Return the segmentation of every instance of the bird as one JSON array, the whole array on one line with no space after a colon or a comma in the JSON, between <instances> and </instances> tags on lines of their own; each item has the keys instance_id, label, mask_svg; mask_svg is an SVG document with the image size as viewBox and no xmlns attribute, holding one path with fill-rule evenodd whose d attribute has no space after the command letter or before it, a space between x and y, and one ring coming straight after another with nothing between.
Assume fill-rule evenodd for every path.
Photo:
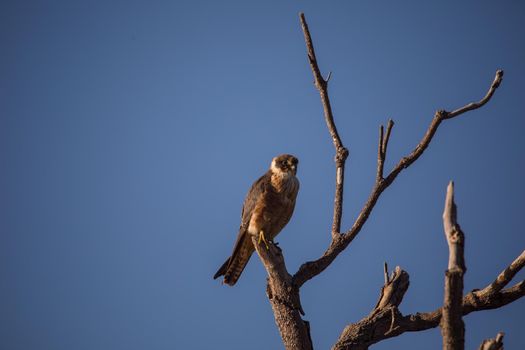
<instances>
[{"instance_id":1,"label":"bird","mask_svg":"<svg viewBox=\"0 0 525 350\"><path fill-rule=\"evenodd\" d=\"M269 170L253 183L245 198L242 209L240 226L237 238L231 255L218 270L213 278L224 276L223 283L231 286L235 285L253 253L255 249L251 237L257 238L258 245L262 243L269 249L268 242L273 243L274 239L291 219L293 213L300 184L296 176L298 164L298 159L294 156L287 153L273 157Z\"/></svg>"}]
</instances>

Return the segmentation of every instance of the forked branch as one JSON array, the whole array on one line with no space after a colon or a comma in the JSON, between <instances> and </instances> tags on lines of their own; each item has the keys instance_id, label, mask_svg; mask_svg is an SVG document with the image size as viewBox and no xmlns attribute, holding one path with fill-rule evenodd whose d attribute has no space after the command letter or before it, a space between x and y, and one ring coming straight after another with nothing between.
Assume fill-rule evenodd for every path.
<instances>
[{"instance_id":1,"label":"forked branch","mask_svg":"<svg viewBox=\"0 0 525 350\"><path fill-rule=\"evenodd\" d=\"M408 287L408 274L399 268L402 273L398 276L405 276L401 279L407 283L401 283L394 287L394 291L388 294L399 296L394 303L382 303L385 298L385 290L388 283L381 290L379 301L369 315L361 320L345 327L332 350L363 350L380 341L398 336L406 332L422 331L438 327L442 321L443 311L441 307L432 312L418 313L404 316L398 308ZM461 315L465 316L473 312L499 308L525 296L525 281L522 281L511 287L490 293L487 287L482 290L475 290L462 297ZM518 266L516 272L520 270L524 266ZM510 280L502 286L506 287Z\"/></svg>"},{"instance_id":2,"label":"forked branch","mask_svg":"<svg viewBox=\"0 0 525 350\"><path fill-rule=\"evenodd\" d=\"M394 124L393 120L389 119L387 126L386 134L384 134L384 129L383 125L380 126L380 130L378 146L377 168L376 183L380 183L383 179L383 174L384 164L386 157L387 148L392 128L393 128Z\"/></svg>"},{"instance_id":3,"label":"forked branch","mask_svg":"<svg viewBox=\"0 0 525 350\"><path fill-rule=\"evenodd\" d=\"M397 266L389 278L386 263L385 264L386 277L384 286L381 289L379 299L376 305L369 315L357 323L349 325L344 329L333 349L366 349L373 343L369 343L364 339L370 339L370 334L383 334L386 336L397 331L396 320L402 316L398 309L409 286L409 274Z\"/></svg>"},{"instance_id":4,"label":"forked branch","mask_svg":"<svg viewBox=\"0 0 525 350\"><path fill-rule=\"evenodd\" d=\"M380 137L381 148L378 154L378 169L375 184L367 200L351 228L343 234L339 234L341 225L345 162L348 152L344 147L337 131L330 105L327 89L327 81L322 78L315 54L311 37L304 14L300 13L300 18L306 44L309 62L314 76L316 86L320 93L323 106L325 119L336 150L336 190L334 204L334 218L332 226L332 239L330 245L321 257L316 260L307 262L302 265L293 277L294 284L299 287L326 269L332 262L353 240L358 234L367 220L377 201L384 190L390 186L403 169L407 168L417 160L427 148L442 121L456 117L466 112L479 108L487 103L501 83L504 71L498 70L492 83L486 95L479 101L468 104L451 112L441 110L436 112L424 136L411 153L400 160L388 175L384 179L382 174L391 127L387 127L386 135Z\"/></svg>"},{"instance_id":5,"label":"forked branch","mask_svg":"<svg viewBox=\"0 0 525 350\"><path fill-rule=\"evenodd\" d=\"M345 164L349 152L343 145L335 124L328 93L328 81L331 76L331 71L326 80L322 77L317 61L309 30L303 13L300 13L300 20L306 43L309 62L314 76L315 85L319 92L322 102L325 120L335 148L336 153L335 157L336 169L336 186L334 202L334 208L332 228L331 232L333 241L337 240L340 234L343 203L344 180Z\"/></svg>"}]
</instances>

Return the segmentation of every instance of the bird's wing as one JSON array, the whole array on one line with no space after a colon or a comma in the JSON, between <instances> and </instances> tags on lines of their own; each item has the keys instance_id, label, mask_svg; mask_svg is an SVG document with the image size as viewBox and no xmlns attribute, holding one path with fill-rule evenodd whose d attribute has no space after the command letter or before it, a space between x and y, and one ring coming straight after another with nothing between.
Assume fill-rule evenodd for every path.
<instances>
[{"instance_id":1,"label":"bird's wing","mask_svg":"<svg viewBox=\"0 0 525 350\"><path fill-rule=\"evenodd\" d=\"M293 214L295 206L296 200L300 185L297 179L294 182L292 187L286 198L287 199L281 199L281 203L280 208L279 215L277 215L275 221L276 231L276 235L285 227L291 218Z\"/></svg>"},{"instance_id":2,"label":"bird's wing","mask_svg":"<svg viewBox=\"0 0 525 350\"><path fill-rule=\"evenodd\" d=\"M249 233L247 232L251 217L258 201L268 189L271 175L268 173L259 178L251 187L244 201L241 217L241 222L238 235L234 247L231 257L224 263L214 276L214 278L224 275L224 282L230 285L234 285L237 281L254 251L254 247Z\"/></svg>"},{"instance_id":3,"label":"bird's wing","mask_svg":"<svg viewBox=\"0 0 525 350\"><path fill-rule=\"evenodd\" d=\"M240 232L247 231L252 215L258 201L262 199L264 195L269 189L271 186L271 175L270 171L269 171L252 184L252 185L248 193L245 198L243 205L241 217Z\"/></svg>"}]
</instances>

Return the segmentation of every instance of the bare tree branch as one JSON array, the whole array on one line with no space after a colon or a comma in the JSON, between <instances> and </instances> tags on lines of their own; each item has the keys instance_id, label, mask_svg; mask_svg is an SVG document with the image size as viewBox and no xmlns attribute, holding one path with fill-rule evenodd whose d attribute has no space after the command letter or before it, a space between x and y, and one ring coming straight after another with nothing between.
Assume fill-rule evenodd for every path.
<instances>
[{"instance_id":1,"label":"bare tree branch","mask_svg":"<svg viewBox=\"0 0 525 350\"><path fill-rule=\"evenodd\" d=\"M375 333L380 333L385 335L392 334L397 331L396 324L397 318L402 317L401 313L397 309L408 289L409 283L409 275L397 265L390 279L386 277L387 280L381 290L378 302L369 315L356 324L352 324L345 327L338 340L332 349L358 349L366 350L372 343L368 343L363 339L373 339Z\"/></svg>"},{"instance_id":2,"label":"bare tree branch","mask_svg":"<svg viewBox=\"0 0 525 350\"><path fill-rule=\"evenodd\" d=\"M391 119L389 119L387 125L387 129L386 134L383 140L382 145L382 149L383 157L385 158L386 156L387 148L391 132L392 129L394 125L394 121Z\"/></svg>"},{"instance_id":3,"label":"bare tree branch","mask_svg":"<svg viewBox=\"0 0 525 350\"><path fill-rule=\"evenodd\" d=\"M503 350L503 340L504 334L503 332L499 332L495 338L484 340L480 347L479 346L479 350Z\"/></svg>"},{"instance_id":4,"label":"bare tree branch","mask_svg":"<svg viewBox=\"0 0 525 350\"><path fill-rule=\"evenodd\" d=\"M491 86L484 98L477 102L473 102L466 105L454 111L449 113L444 119L448 119L453 118L468 111L480 108L488 102L498 87L500 86L502 79L504 73L503 70L498 70Z\"/></svg>"},{"instance_id":5,"label":"bare tree branch","mask_svg":"<svg viewBox=\"0 0 525 350\"><path fill-rule=\"evenodd\" d=\"M443 217L444 230L449 248L449 255L448 270L453 271L462 271L463 274L466 270L464 258L464 235L457 221L457 208L454 199L454 184L452 181L448 184Z\"/></svg>"},{"instance_id":6,"label":"bare tree branch","mask_svg":"<svg viewBox=\"0 0 525 350\"><path fill-rule=\"evenodd\" d=\"M387 271L386 276L387 280L382 288L379 299L374 309L371 314L377 313L379 311L385 308L392 306L399 306L409 286L409 275L397 265L390 278Z\"/></svg>"},{"instance_id":7,"label":"bare tree branch","mask_svg":"<svg viewBox=\"0 0 525 350\"><path fill-rule=\"evenodd\" d=\"M325 120L333 142L336 152L335 160L336 164L336 184L332 230L332 241L337 240L340 234L342 213L343 199L345 163L349 153L343 145L335 124L328 94L328 81L331 76L331 71L326 80L322 76L317 61L309 30L303 13L300 13L300 20L306 43L309 62L315 79L315 85L319 92L323 106Z\"/></svg>"},{"instance_id":8,"label":"bare tree branch","mask_svg":"<svg viewBox=\"0 0 525 350\"><path fill-rule=\"evenodd\" d=\"M460 350L464 349L464 338L465 328L462 315L463 276L466 270L464 258L464 235L456 221L457 217L457 211L454 199L454 186L452 180L448 185L443 216L444 229L449 249L449 257L448 268L445 274L445 288L443 310L443 314L440 325L443 339L443 350Z\"/></svg>"},{"instance_id":9,"label":"bare tree branch","mask_svg":"<svg viewBox=\"0 0 525 350\"><path fill-rule=\"evenodd\" d=\"M384 167L385 155L383 152L384 129L384 127L381 123L379 133L378 148L377 165L376 182L380 181L383 177L383 171Z\"/></svg>"},{"instance_id":10,"label":"bare tree branch","mask_svg":"<svg viewBox=\"0 0 525 350\"><path fill-rule=\"evenodd\" d=\"M456 117L466 112L479 108L488 102L502 81L503 71L499 69L486 95L478 102L468 104L452 112L441 110L436 112L427 131L420 142L409 155L402 158L384 180L382 174L388 141L393 124L389 123L385 137L380 131L381 147L378 146L378 174L372 191L352 227L343 234L339 234L340 230L342 214L342 201L344 182L344 170L345 162L348 152L344 147L336 129L328 97L326 81L322 78L314 51L311 36L304 16L301 12L300 18L306 44L309 62L315 79L315 84L320 93L326 122L336 150L336 193L334 203L334 220L332 226L332 240L328 248L321 257L314 261L309 261L301 265L293 277L294 284L299 287L326 269L339 254L350 244L360 231L367 220L377 201L384 190L389 187L403 169L407 168L421 156L428 146L442 121Z\"/></svg>"},{"instance_id":11,"label":"bare tree branch","mask_svg":"<svg viewBox=\"0 0 525 350\"><path fill-rule=\"evenodd\" d=\"M312 343L310 335L309 323L301 318L304 313L300 301L299 289L292 286L292 277L287 271L281 249L270 243L267 249L265 245L259 244L256 237L252 237L252 241L261 260L268 274L267 285L267 295L273 309L274 317L286 349L294 349L308 350L313 349Z\"/></svg>"},{"instance_id":12,"label":"bare tree branch","mask_svg":"<svg viewBox=\"0 0 525 350\"><path fill-rule=\"evenodd\" d=\"M508 267L499 274L495 281L485 288L482 292L489 293L494 293L498 292L510 282L517 272L518 273L522 268L525 264L525 249Z\"/></svg>"},{"instance_id":13,"label":"bare tree branch","mask_svg":"<svg viewBox=\"0 0 525 350\"><path fill-rule=\"evenodd\" d=\"M378 147L378 157L377 162L378 166L377 168L376 183L382 182L383 178L383 172L384 164L386 157L387 148L392 128L394 124L393 120L389 119L387 126L386 134L384 136L384 128L382 124L380 127L380 133Z\"/></svg>"},{"instance_id":14,"label":"bare tree branch","mask_svg":"<svg viewBox=\"0 0 525 350\"><path fill-rule=\"evenodd\" d=\"M419 313L403 316L398 308L406 291L401 284L394 294L400 296L397 302L388 304L382 308L377 309L384 297L384 286L381 291L380 300L368 316L357 322L346 326L332 349L361 349L368 349L369 346L386 339L398 336L406 332L421 331L438 327L443 315L443 308L441 307L431 312ZM509 288L490 293L487 288L470 292L463 297L461 313L464 316L477 311L496 309L511 303L525 296L525 281L522 281ZM407 283L410 276L405 271L401 270L405 276Z\"/></svg>"}]
</instances>

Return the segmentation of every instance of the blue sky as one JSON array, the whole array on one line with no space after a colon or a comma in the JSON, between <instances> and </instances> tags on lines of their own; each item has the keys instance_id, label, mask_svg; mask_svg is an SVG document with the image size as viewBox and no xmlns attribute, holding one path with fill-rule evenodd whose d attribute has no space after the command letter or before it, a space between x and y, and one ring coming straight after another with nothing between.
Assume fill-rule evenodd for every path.
<instances>
[{"instance_id":1,"label":"blue sky","mask_svg":"<svg viewBox=\"0 0 525 350\"><path fill-rule=\"evenodd\" d=\"M435 310L442 302L444 272L448 255L441 219L446 183L455 180L459 221L467 237L465 291L485 286L525 248L522 226L525 130L523 87L525 72L525 5L521 2L467 1L463 2L379 1L190 1L3 1L0 5L0 249L0 349L270 349L282 347L265 292L265 271L256 257L249 263L238 284L231 289L210 278L233 249L242 201L252 182L266 170L273 155L290 152L298 157L301 187L294 217L278 238L291 273L303 262L319 257L329 244L334 184L333 147L322 117L322 109L306 56L297 12L305 11L323 73L333 72L329 90L336 121L344 143L349 149L343 227L349 228L372 188L375 172L378 126L391 118L395 120L385 171L417 144L437 109L453 109L484 95L498 68L506 70L503 84L488 106L443 123L428 151L385 192L360 235L327 271L302 287L302 300L316 349L330 348L345 325L365 317L375 304L383 280L382 263L401 266L411 274L411 285L400 310L404 313ZM508 349L524 348L524 299L509 307L466 316L466 348L475 348L483 339L505 330ZM441 349L439 329L402 336L376 345L376 349L409 348Z\"/></svg>"}]
</instances>

